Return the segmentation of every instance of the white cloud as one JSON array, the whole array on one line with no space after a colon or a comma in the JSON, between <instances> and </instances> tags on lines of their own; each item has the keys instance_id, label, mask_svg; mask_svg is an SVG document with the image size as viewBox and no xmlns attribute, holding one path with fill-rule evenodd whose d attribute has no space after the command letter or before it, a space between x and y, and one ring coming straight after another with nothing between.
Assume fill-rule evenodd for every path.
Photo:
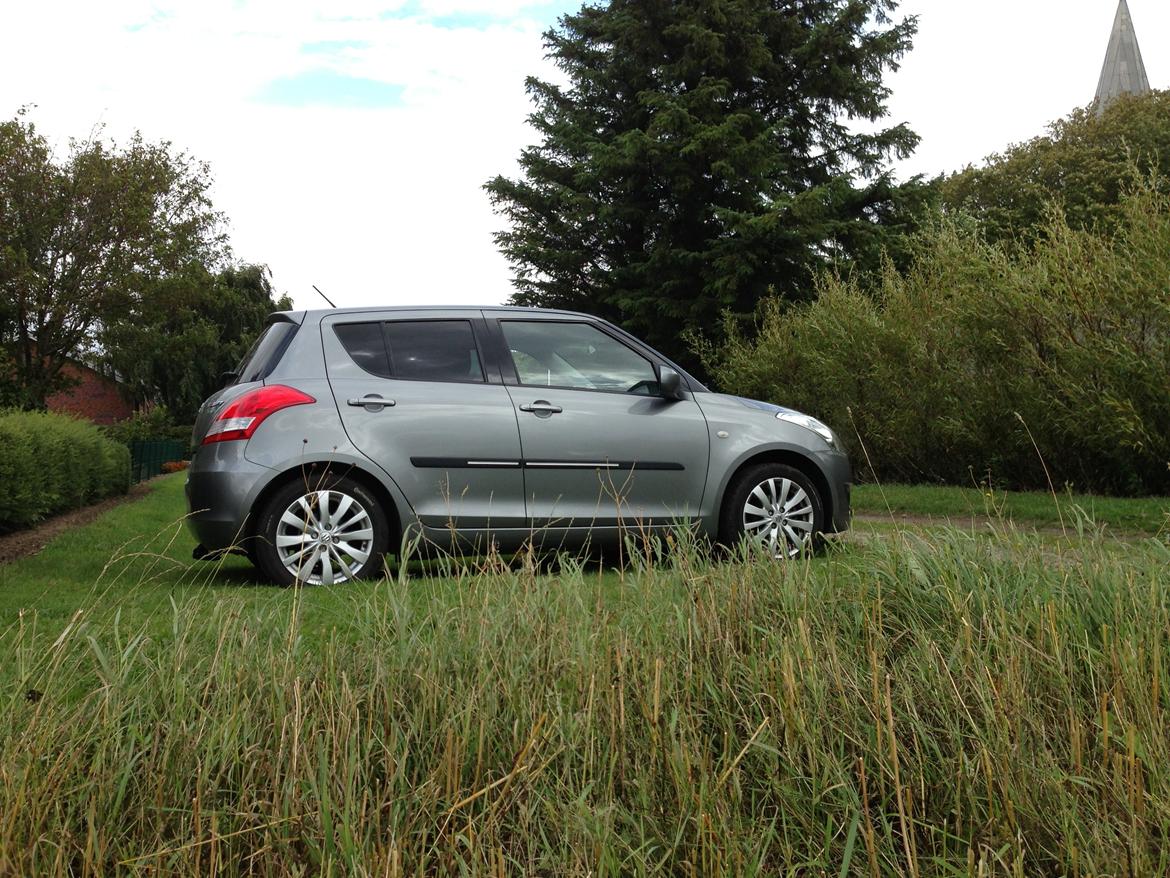
<instances>
[{"instance_id":1,"label":"white cloud","mask_svg":"<svg viewBox=\"0 0 1170 878\"><path fill-rule=\"evenodd\" d=\"M22 104L36 102L35 122L56 141L87 133L99 120L120 140L139 127L149 139L168 139L214 166L216 204L231 217L234 248L241 258L270 263L278 285L304 306L319 304L309 285L316 282L340 303L501 302L510 292L508 267L490 241L499 225L480 186L495 173L512 173L519 150L533 135L523 122L531 107L522 87L526 74L553 75L539 36L559 10L522 0L207 0L152 2L145 0L8 3L0 43L0 117L9 117ZM987 0L977 5L944 0L909 0L904 9L923 16L917 47L893 82L893 117L908 120L925 139L917 155L902 166L903 173L947 171L1040 131L1043 124L1092 99L1115 6L1112 0ZM375 110L276 105L257 100L271 83L320 70L403 86L400 105ZM1164 0L1129 0L1154 85L1170 86L1170 66L1160 43L1170 31L1170 9Z\"/></svg>"},{"instance_id":2,"label":"white cloud","mask_svg":"<svg viewBox=\"0 0 1170 878\"><path fill-rule=\"evenodd\" d=\"M278 285L303 306L320 304L309 285L317 282L339 303L501 302L510 292L506 262L494 249L490 236L499 225L480 186L492 175L513 170L520 147L531 139L524 120L529 108L523 88L524 76L542 70L541 21L521 17L484 27L450 27L428 22L424 14L476 11L485 5L454 0L401 15L403 2L348 0L328 4L274 0L158 4L127 0L109 4L67 3L21 6L14 29L0 39L0 113L8 117L20 105L35 101L34 121L57 142L88 132L99 121L119 140L138 127L150 139L167 139L213 165L216 205L231 217L233 247L240 258L269 262ZM273 81L320 70L403 85L402 105L380 109L274 106L257 99ZM336 51L303 52L304 45L333 41L353 43Z\"/></svg>"}]
</instances>

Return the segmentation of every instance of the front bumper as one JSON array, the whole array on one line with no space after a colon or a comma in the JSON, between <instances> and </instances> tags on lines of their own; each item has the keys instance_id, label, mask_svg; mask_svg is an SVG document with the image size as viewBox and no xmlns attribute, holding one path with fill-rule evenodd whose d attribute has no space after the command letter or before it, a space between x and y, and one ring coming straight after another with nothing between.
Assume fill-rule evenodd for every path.
<instances>
[{"instance_id":1,"label":"front bumper","mask_svg":"<svg viewBox=\"0 0 1170 878\"><path fill-rule=\"evenodd\" d=\"M189 514L187 519L189 528L197 540L206 550L219 551L239 546L247 534L248 516L255 498L273 474L272 469L248 461L243 454L245 442L222 442L198 448L187 472L186 491Z\"/></svg>"},{"instance_id":2,"label":"front bumper","mask_svg":"<svg viewBox=\"0 0 1170 878\"><path fill-rule=\"evenodd\" d=\"M832 532L839 533L849 530L852 516L851 504L852 470L848 455L839 451L830 451L817 454L817 461L828 483L831 508L831 520L826 528Z\"/></svg>"}]
</instances>

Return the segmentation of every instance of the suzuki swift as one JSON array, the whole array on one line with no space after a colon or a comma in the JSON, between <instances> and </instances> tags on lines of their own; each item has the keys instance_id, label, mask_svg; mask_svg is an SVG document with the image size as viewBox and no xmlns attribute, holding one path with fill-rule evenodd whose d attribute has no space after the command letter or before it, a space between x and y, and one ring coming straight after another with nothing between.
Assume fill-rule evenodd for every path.
<instances>
[{"instance_id":1,"label":"suzuki swift","mask_svg":"<svg viewBox=\"0 0 1170 878\"><path fill-rule=\"evenodd\" d=\"M226 386L199 409L186 488L197 558L243 551L266 576L279 583L337 584L381 573L383 556L411 542L456 551L577 548L686 526L727 545L749 540L777 559L793 558L814 546L821 534L847 529L850 512L850 463L832 430L812 417L775 405L712 392L674 363L614 325L587 315L561 311L495 308L365 308L276 313Z\"/></svg>"}]
</instances>

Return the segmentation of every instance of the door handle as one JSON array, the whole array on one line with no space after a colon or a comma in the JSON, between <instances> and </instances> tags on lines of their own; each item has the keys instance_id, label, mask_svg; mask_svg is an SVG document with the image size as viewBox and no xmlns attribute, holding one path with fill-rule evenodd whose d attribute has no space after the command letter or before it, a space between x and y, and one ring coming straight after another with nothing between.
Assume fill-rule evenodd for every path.
<instances>
[{"instance_id":1,"label":"door handle","mask_svg":"<svg viewBox=\"0 0 1170 878\"><path fill-rule=\"evenodd\" d=\"M372 412L376 412L380 411L385 407L391 407L397 405L394 400L384 398L379 395L369 394L361 398L352 398L347 400L347 405L354 407L363 407Z\"/></svg>"},{"instance_id":2,"label":"door handle","mask_svg":"<svg viewBox=\"0 0 1170 878\"><path fill-rule=\"evenodd\" d=\"M539 417L548 417L554 414L558 414L563 412L562 407L554 405L544 400L538 400L533 403L519 406L521 411L535 414Z\"/></svg>"}]
</instances>

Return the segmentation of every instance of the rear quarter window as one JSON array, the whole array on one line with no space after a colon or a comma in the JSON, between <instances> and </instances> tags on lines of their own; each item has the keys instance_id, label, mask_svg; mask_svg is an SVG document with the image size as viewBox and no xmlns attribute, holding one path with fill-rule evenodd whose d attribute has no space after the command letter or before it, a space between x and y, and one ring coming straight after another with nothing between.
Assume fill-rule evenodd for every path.
<instances>
[{"instance_id":1,"label":"rear quarter window","mask_svg":"<svg viewBox=\"0 0 1170 878\"><path fill-rule=\"evenodd\" d=\"M236 371L237 376L236 383L246 383L262 381L268 377L280 361L296 333L298 328L296 324L281 320L269 325L257 339L242 360Z\"/></svg>"}]
</instances>

